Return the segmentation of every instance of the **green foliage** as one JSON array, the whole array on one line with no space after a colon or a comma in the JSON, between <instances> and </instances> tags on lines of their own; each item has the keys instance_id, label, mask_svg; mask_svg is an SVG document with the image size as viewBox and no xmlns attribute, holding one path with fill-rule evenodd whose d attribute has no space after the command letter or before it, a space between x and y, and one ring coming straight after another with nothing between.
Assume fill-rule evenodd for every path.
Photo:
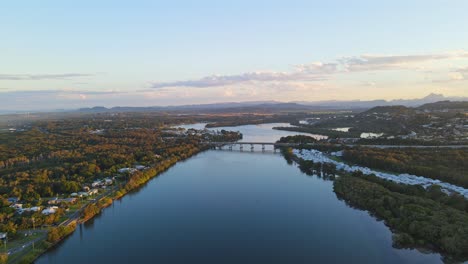
<instances>
[{"instance_id":1,"label":"green foliage","mask_svg":"<svg viewBox=\"0 0 468 264\"><path fill-rule=\"evenodd\" d=\"M47 237L47 241L54 244L58 242L62 239L70 234L75 230L76 226L77 225L73 223L67 226L52 227L49 231Z\"/></svg>"},{"instance_id":2,"label":"green foliage","mask_svg":"<svg viewBox=\"0 0 468 264\"><path fill-rule=\"evenodd\" d=\"M4 233L8 233L9 236L13 236L17 234L16 233L18 229L18 226L13 222L10 221L0 224L0 232Z\"/></svg>"},{"instance_id":3,"label":"green foliage","mask_svg":"<svg viewBox=\"0 0 468 264\"><path fill-rule=\"evenodd\" d=\"M291 136L281 137L279 141L277 142L284 143L295 143L304 144L315 143L318 141L314 138L309 136L301 135L294 135L296 136Z\"/></svg>"},{"instance_id":4,"label":"green foliage","mask_svg":"<svg viewBox=\"0 0 468 264\"><path fill-rule=\"evenodd\" d=\"M456 209L468 212L468 200L461 195L457 193L445 194L447 193L442 192L441 187L437 185L430 186L427 190L423 187L419 185L410 185L395 183L395 182L380 178L373 175L364 175L362 172L358 171L352 173L353 176L362 178L370 182L376 183L380 185L393 192L430 199L453 208Z\"/></svg>"},{"instance_id":5,"label":"green foliage","mask_svg":"<svg viewBox=\"0 0 468 264\"><path fill-rule=\"evenodd\" d=\"M413 247L417 246L434 247L440 252L454 258L464 259L468 259L468 213L444 205L428 198L413 196L392 191L379 184L371 182L359 177L344 175L334 181L334 190L338 197L345 200L349 204L358 208L370 211L375 216L384 220L386 224L392 228L396 233L394 244L399 247Z\"/></svg>"},{"instance_id":6,"label":"green foliage","mask_svg":"<svg viewBox=\"0 0 468 264\"><path fill-rule=\"evenodd\" d=\"M0 264L6 264L8 260L8 254L4 253L0 253Z\"/></svg>"},{"instance_id":7,"label":"green foliage","mask_svg":"<svg viewBox=\"0 0 468 264\"><path fill-rule=\"evenodd\" d=\"M81 217L84 219L88 219L94 216L99 213L101 209L96 205L96 204L92 203L90 204L84 208L81 214Z\"/></svg>"},{"instance_id":8,"label":"green foliage","mask_svg":"<svg viewBox=\"0 0 468 264\"><path fill-rule=\"evenodd\" d=\"M37 206L46 207L48 198L59 196L63 197L82 190L84 186L89 186L97 179L116 176L118 168L132 167L139 163L152 169L122 176L120 180L122 189L115 195L120 197L130 190L142 184L155 175L175 164L178 160L185 159L207 148L199 143L207 140L196 133L177 137L164 137L162 124L167 121L176 122L180 118L163 116L159 119L143 114L118 114L120 115L72 117L34 121L29 124L30 128L24 132L0 134L0 201L0 227L12 235L19 229L31 228L33 216L36 226L51 225L63 220L64 212L61 207L57 213L47 216L40 213L25 212L20 215L15 213L15 209L9 207L6 197L18 197L25 207ZM220 140L237 140L241 134L223 130L218 136ZM96 209L91 207L85 210L85 217L96 214ZM110 202L105 201L99 207L104 206ZM98 130L106 131L102 133L94 133ZM106 122L110 118L113 122Z\"/></svg>"}]
</instances>

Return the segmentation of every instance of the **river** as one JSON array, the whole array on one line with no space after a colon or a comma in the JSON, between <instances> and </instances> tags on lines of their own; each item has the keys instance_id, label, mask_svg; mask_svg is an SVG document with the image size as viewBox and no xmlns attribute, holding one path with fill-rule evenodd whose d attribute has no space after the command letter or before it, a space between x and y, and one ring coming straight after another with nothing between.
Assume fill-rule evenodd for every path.
<instances>
[{"instance_id":1,"label":"river","mask_svg":"<svg viewBox=\"0 0 468 264\"><path fill-rule=\"evenodd\" d=\"M332 182L303 174L295 165L289 165L279 153L263 152L210 150L197 155L173 167L138 190L117 201L95 218L79 226L73 234L54 249L41 256L36 263L191 263L441 263L439 254L423 254L416 250L401 250L392 248L391 233L383 223L370 216L367 212L351 208L334 195ZM244 140L273 142L282 136L300 133L271 130L271 125L243 126L229 129L243 132Z\"/></svg>"}]
</instances>

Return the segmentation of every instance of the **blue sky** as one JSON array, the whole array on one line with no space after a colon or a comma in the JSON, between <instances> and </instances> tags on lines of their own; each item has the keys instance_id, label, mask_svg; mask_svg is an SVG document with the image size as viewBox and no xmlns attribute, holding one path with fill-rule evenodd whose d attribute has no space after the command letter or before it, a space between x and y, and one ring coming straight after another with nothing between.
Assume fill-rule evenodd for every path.
<instances>
[{"instance_id":1,"label":"blue sky","mask_svg":"<svg viewBox=\"0 0 468 264\"><path fill-rule=\"evenodd\" d=\"M5 1L0 4L0 97L4 103L0 109L42 109L65 108L100 105L168 105L236 101L271 100L289 101L306 100L392 99L421 97L432 92L455 96L468 96L468 34L466 34L468 1L230 1L124 1L30 1Z\"/></svg>"}]
</instances>

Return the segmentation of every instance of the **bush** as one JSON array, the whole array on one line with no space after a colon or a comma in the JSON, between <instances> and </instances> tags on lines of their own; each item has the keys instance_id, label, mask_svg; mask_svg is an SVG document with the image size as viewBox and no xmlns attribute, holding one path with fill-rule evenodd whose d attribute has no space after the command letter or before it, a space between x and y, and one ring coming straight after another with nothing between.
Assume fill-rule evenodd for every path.
<instances>
[{"instance_id":1,"label":"bush","mask_svg":"<svg viewBox=\"0 0 468 264\"><path fill-rule=\"evenodd\" d=\"M77 224L73 223L67 226L52 227L48 232L47 241L53 243L53 244L58 242L62 239L70 234L75 230Z\"/></svg>"}]
</instances>

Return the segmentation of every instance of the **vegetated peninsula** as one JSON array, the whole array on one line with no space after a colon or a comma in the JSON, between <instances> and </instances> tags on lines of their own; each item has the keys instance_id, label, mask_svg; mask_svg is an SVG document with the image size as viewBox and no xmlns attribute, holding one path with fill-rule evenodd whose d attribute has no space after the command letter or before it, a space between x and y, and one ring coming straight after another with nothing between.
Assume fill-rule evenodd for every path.
<instances>
[{"instance_id":1,"label":"vegetated peninsula","mask_svg":"<svg viewBox=\"0 0 468 264\"><path fill-rule=\"evenodd\" d=\"M326 143L302 136L281 137L280 142L293 142L302 144L293 148L284 148L282 152L288 162L295 161L304 173L333 181L334 191L339 199L343 200L352 207L368 211L372 215L384 221L394 234L393 240L395 248L422 248L441 253L447 262L467 261L468 257L468 195L468 189L463 180L468 178L467 160L468 148L457 149L445 148L416 148L384 149L366 146L349 146ZM381 170L373 171L368 168L350 164L357 164L372 166ZM412 172L421 176L411 176L407 172ZM460 185L445 184L451 182ZM437 175L437 171L443 172Z\"/></svg>"}]
</instances>

